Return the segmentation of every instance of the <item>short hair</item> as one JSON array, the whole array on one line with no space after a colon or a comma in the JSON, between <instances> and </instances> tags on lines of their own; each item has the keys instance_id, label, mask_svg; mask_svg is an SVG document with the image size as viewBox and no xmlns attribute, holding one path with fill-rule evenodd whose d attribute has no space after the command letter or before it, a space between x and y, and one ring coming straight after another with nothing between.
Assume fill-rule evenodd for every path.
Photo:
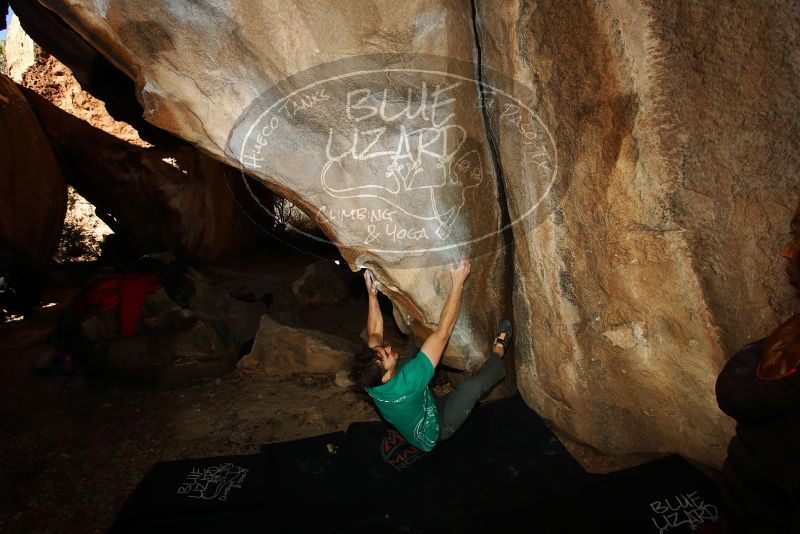
<instances>
[{"instance_id":1,"label":"short hair","mask_svg":"<svg viewBox=\"0 0 800 534\"><path fill-rule=\"evenodd\" d=\"M378 386L382 384L382 378L386 372L382 365L380 360L375 352L370 348L365 348L362 352L355 355L352 366L351 375L357 387L361 390L372 387Z\"/></svg>"}]
</instances>

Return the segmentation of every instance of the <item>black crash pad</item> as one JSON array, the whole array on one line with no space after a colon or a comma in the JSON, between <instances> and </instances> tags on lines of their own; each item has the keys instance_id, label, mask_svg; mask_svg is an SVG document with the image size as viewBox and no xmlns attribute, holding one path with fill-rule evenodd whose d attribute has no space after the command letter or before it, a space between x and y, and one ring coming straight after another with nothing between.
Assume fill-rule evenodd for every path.
<instances>
[{"instance_id":1,"label":"black crash pad","mask_svg":"<svg viewBox=\"0 0 800 534\"><path fill-rule=\"evenodd\" d=\"M260 513L262 509L263 489L266 480L263 455L258 454L239 456L231 456L161 462L154 465L127 500L110 532L150 532L160 529L169 532L185 529L194 524L204 525L208 529L227 524L232 516L241 520Z\"/></svg>"},{"instance_id":2,"label":"black crash pad","mask_svg":"<svg viewBox=\"0 0 800 534\"><path fill-rule=\"evenodd\" d=\"M232 528L242 532L399 532L486 531L555 533L596 531L671 534L695 532L702 521L717 518L717 487L681 457L673 456L606 476L586 474L544 424L518 397L479 405L464 426L450 439L426 454L407 443L393 428L381 422L353 423L348 430L295 441L263 445L260 455L237 457L252 462L243 488L230 488L226 504L206 499L182 500L176 489L191 469L232 461L213 459L157 464L130 498L115 527L124 532L152 532L155 526L170 532L212 532Z\"/></svg>"}]
</instances>

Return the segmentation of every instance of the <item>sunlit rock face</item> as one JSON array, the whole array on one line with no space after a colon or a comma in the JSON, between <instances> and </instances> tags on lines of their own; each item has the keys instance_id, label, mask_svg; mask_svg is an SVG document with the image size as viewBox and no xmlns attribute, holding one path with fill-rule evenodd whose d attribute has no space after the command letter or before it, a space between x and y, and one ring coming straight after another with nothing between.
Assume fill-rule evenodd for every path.
<instances>
[{"instance_id":1,"label":"sunlit rock face","mask_svg":"<svg viewBox=\"0 0 800 534\"><path fill-rule=\"evenodd\" d=\"M68 68L51 55L37 46L34 61L20 75L17 83L36 92L61 109L85 121L94 127L136 146L147 147L151 145L141 139L135 129L125 122L115 120L107 112L103 103L81 88ZM21 33L20 29L13 33Z\"/></svg>"},{"instance_id":2,"label":"sunlit rock face","mask_svg":"<svg viewBox=\"0 0 800 534\"><path fill-rule=\"evenodd\" d=\"M236 254L246 242L261 234L239 209L228 188L225 178L226 166L217 160L209 157L187 144L181 144L167 148L137 146L119 139L58 108L47 100L27 89L22 89L53 145L57 147L63 171L70 183L97 207L99 216L111 226L112 230L138 251L145 252L173 251L183 258L198 261L210 261Z\"/></svg>"},{"instance_id":3,"label":"sunlit rock face","mask_svg":"<svg viewBox=\"0 0 800 534\"><path fill-rule=\"evenodd\" d=\"M473 270L445 363L467 370L480 362L499 316L514 316L517 384L527 403L565 433L605 453L619 456L672 451L718 466L733 426L716 408L712 384L725 357L745 341L761 336L792 310L777 254L798 186L797 58L789 45L797 39L797 9L791 2L727 6L648 3L620 0L600 2L474 2L423 1L402 5L386 2L266 2L250 5L156 2L145 12L133 1L104 2L40 0L134 81L146 119L270 184L308 212L338 244L352 268L372 267L398 309L396 314L416 336L424 336L436 322L450 283L445 262L462 254L473 256Z\"/></svg>"},{"instance_id":4,"label":"sunlit rock face","mask_svg":"<svg viewBox=\"0 0 800 534\"><path fill-rule=\"evenodd\" d=\"M167 144L156 147L141 139L137 131L127 123L115 120L107 111L104 103L82 89L71 69L33 42L14 17L9 28L7 56L14 81L43 97L39 99L27 93L51 140L58 148L64 174L70 183L102 207L100 215L141 252L169 250L185 258L202 261L212 261L239 253L245 244L263 235L241 210L231 196L224 174L228 167L174 137Z\"/></svg>"},{"instance_id":5,"label":"sunlit rock face","mask_svg":"<svg viewBox=\"0 0 800 534\"><path fill-rule=\"evenodd\" d=\"M27 69L35 63L36 57L36 50L34 41L21 29L18 17L12 17L7 31L5 43L5 49L6 63L8 71L8 76L18 83L22 82L22 76Z\"/></svg>"},{"instance_id":6,"label":"sunlit rock face","mask_svg":"<svg viewBox=\"0 0 800 534\"><path fill-rule=\"evenodd\" d=\"M16 271L20 272L41 271L49 261L60 234L67 205L66 183L51 146L30 106L16 84L8 77L0 75L0 272Z\"/></svg>"}]
</instances>

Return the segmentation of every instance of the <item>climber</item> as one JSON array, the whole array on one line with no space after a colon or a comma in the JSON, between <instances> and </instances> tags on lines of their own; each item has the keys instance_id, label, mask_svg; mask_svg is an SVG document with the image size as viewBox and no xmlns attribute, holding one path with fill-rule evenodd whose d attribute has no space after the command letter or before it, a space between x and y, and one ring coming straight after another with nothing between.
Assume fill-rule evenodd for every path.
<instances>
[{"instance_id":1,"label":"climber","mask_svg":"<svg viewBox=\"0 0 800 534\"><path fill-rule=\"evenodd\" d=\"M407 361L400 361L398 352L383 341L383 321L377 297L378 285L369 271L365 271L364 276L369 295L369 309L367 325L368 347L360 357L355 359L353 373L357 386L364 389L373 399L380 413L414 446L425 451L431 451L437 443L452 436L464 422L481 396L505 377L505 371L501 358L509 346L512 332L511 324L506 320L501 321L493 346L488 358L476 373L462 382L447 396L434 398L428 385L441 358L458 317L462 291L470 270L469 260L463 260L450 266L452 287L441 314L437 328L426 340L415 357Z\"/></svg>"}]
</instances>

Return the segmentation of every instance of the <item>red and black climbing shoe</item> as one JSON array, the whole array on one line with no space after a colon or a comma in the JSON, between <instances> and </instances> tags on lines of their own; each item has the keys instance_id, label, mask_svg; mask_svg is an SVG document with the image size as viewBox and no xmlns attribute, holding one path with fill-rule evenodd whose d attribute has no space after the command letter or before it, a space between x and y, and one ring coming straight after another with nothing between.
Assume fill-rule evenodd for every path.
<instances>
[{"instance_id":1,"label":"red and black climbing shoe","mask_svg":"<svg viewBox=\"0 0 800 534\"><path fill-rule=\"evenodd\" d=\"M503 353L501 356L505 354L509 347L512 335L512 325L508 320L504 319L499 322L498 329L493 345L493 352L499 344L503 349Z\"/></svg>"}]
</instances>

